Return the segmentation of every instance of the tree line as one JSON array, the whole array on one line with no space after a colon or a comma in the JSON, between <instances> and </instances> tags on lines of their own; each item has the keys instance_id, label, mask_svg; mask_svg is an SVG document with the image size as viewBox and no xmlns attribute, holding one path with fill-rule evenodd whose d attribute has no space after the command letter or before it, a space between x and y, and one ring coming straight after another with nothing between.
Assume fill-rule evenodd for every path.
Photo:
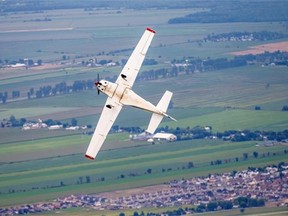
<instances>
[{"instance_id":1,"label":"tree line","mask_svg":"<svg viewBox=\"0 0 288 216\"><path fill-rule=\"evenodd\" d=\"M24 64L28 67L30 66L34 66L35 64L39 66L40 64L41 66L43 62L42 59L37 59L39 60L35 61L32 59L25 59L21 58L18 60L12 60L6 59L4 60L0 59L0 68L1 66L10 65L16 65L17 63Z\"/></svg>"},{"instance_id":2,"label":"tree line","mask_svg":"<svg viewBox=\"0 0 288 216\"><path fill-rule=\"evenodd\" d=\"M228 1L224 4L214 4L214 6L209 8L210 10L193 13L187 15L183 17L178 17L167 20L169 24L194 23L220 23L243 22L263 22L288 21L287 7L288 9L288 1L275 1L271 2L267 1L248 1Z\"/></svg>"},{"instance_id":3,"label":"tree line","mask_svg":"<svg viewBox=\"0 0 288 216\"><path fill-rule=\"evenodd\" d=\"M241 41L247 40L254 41L261 41L274 40L281 39L286 37L288 36L284 34L279 32L262 31L258 32L233 32L218 34L210 34L202 40L207 41L211 41L215 42L220 41L236 41L234 40Z\"/></svg>"},{"instance_id":4,"label":"tree line","mask_svg":"<svg viewBox=\"0 0 288 216\"><path fill-rule=\"evenodd\" d=\"M168 133L171 133L177 136L177 140L203 139L207 138L214 139L212 138L222 139L226 141L238 142L247 141L262 141L266 140L277 141L283 141L288 140L288 130L278 131L279 132L273 131L252 131L247 129L243 130L229 130L222 132L212 133L212 127L208 127L196 126L192 128L189 127L183 128L178 127L174 128L166 127L157 128L156 132L164 131Z\"/></svg>"},{"instance_id":5,"label":"tree line","mask_svg":"<svg viewBox=\"0 0 288 216\"><path fill-rule=\"evenodd\" d=\"M178 1L172 0L167 0L163 1L161 0L145 1L137 0L133 1L121 0L99 0L95 1L87 0L77 0L69 1L71 0L51 1L27 0L22 0L20 4L15 1L0 1L1 11L4 15L9 12L27 11L31 11L31 13L44 13L45 10L73 9L82 9L90 14L94 11L96 12L100 9L116 9L115 13L120 13L124 8L140 10L151 9L167 9L183 8L187 9L188 7L193 8L205 8L213 6L213 2L209 1L201 1L181 0L181 5Z\"/></svg>"},{"instance_id":6,"label":"tree line","mask_svg":"<svg viewBox=\"0 0 288 216\"><path fill-rule=\"evenodd\" d=\"M23 127L24 123L28 123L28 120L26 118L22 118L18 119L13 115L12 115L8 118L10 119L2 119L1 123L0 121L0 126L1 128L8 127ZM45 123L48 127L54 125L62 125L64 129L65 128L69 126L76 126L78 125L78 121L76 118L72 118L70 123L66 122L62 122L58 120L48 119L42 121L42 123ZM29 123L38 123L35 121L31 121L29 120ZM87 128L92 128L92 125L87 125Z\"/></svg>"},{"instance_id":7,"label":"tree line","mask_svg":"<svg viewBox=\"0 0 288 216\"><path fill-rule=\"evenodd\" d=\"M181 128L179 127L173 128L166 126L157 129L156 132L164 131L167 133L171 133L177 136L177 140L208 139L206 138L215 139L213 138L221 139L227 141L237 142L250 141L263 141L267 140L274 141L283 141L288 140L288 130L278 131L252 131L247 129L243 130L229 130L222 132L213 133L211 125L206 127L200 126ZM3 119L1 122L1 127L22 127L28 120L25 118L16 119L15 115L11 115L9 119ZM139 127L122 127L118 125L114 125L111 129L112 132L117 132L120 130L125 131L131 133L141 133L145 131ZM57 120L47 119L42 122L49 126L54 125L59 125L68 126L68 123L63 123ZM75 126L77 125L77 119L73 118L70 125ZM93 128L90 124L88 128Z\"/></svg>"},{"instance_id":8,"label":"tree line","mask_svg":"<svg viewBox=\"0 0 288 216\"><path fill-rule=\"evenodd\" d=\"M180 59L175 59L171 61L171 67L169 68L154 69L148 70L142 72L137 76L136 81L142 81L160 79L177 77L181 73L189 74L191 73L209 71L245 66L249 64L267 64L284 65L288 66L288 52L277 51L272 53L268 52L260 54L254 55L250 54L241 56L236 56L232 59L224 58L210 59L212 58L203 59L191 57L187 57ZM81 91L86 90L90 90L94 88L94 84L96 80L88 80L77 80L72 83L72 85L68 85L65 81L55 84L54 86L50 85L43 86L36 90L32 87L27 93L27 99L40 98L62 94L72 93ZM6 103L10 94L11 93L5 92L0 92L0 102ZM20 97L20 91L14 89L10 97L12 96L12 100L16 99ZM153 59L149 59L145 63L146 65L150 65L159 64ZM112 82L116 80L117 76L111 77L105 77L105 79ZM283 107L282 111L286 111L286 107Z\"/></svg>"},{"instance_id":9,"label":"tree line","mask_svg":"<svg viewBox=\"0 0 288 216\"><path fill-rule=\"evenodd\" d=\"M89 79L90 80L78 80L74 81L72 85L68 85L65 81L63 81L60 83L55 84L54 86L50 85L43 86L38 89L39 90L34 90L34 88L31 88L27 93L27 95L28 99L35 98L40 98L49 96L53 96L61 94L73 93L78 92L85 90L90 90L94 88L94 84L96 81L97 80L93 80Z\"/></svg>"},{"instance_id":10,"label":"tree line","mask_svg":"<svg viewBox=\"0 0 288 216\"><path fill-rule=\"evenodd\" d=\"M260 207L265 206L265 200L263 199L250 198L250 197L243 196L235 199L231 201L227 200L219 201L210 201L210 202L206 204L202 203L197 206L196 208L192 207L179 208L174 210L169 210L159 213L148 212L146 215L142 210L139 214L136 210L133 214L133 216L159 216L163 215L170 216L178 216L185 215L189 212L198 213L211 212L219 210L219 209L224 210L228 210L233 208L233 205L238 205L239 207L241 212L242 212L246 211L243 209L251 207ZM121 216L125 216L125 212L124 214L123 212L118 215Z\"/></svg>"}]
</instances>

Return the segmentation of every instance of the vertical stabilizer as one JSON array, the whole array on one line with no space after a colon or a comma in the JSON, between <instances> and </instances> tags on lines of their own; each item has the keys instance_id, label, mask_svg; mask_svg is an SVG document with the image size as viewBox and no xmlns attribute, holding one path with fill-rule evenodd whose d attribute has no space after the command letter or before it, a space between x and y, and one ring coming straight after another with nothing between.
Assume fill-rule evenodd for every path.
<instances>
[{"instance_id":1,"label":"vertical stabilizer","mask_svg":"<svg viewBox=\"0 0 288 216\"><path fill-rule=\"evenodd\" d=\"M154 133L160 123L164 116L159 114L153 113L151 119L147 130L145 131L151 134L155 134Z\"/></svg>"},{"instance_id":2,"label":"vertical stabilizer","mask_svg":"<svg viewBox=\"0 0 288 216\"><path fill-rule=\"evenodd\" d=\"M159 102L156 107L161 111L165 113L166 113L167 110L171 99L173 94L172 92L168 91L166 91Z\"/></svg>"},{"instance_id":3,"label":"vertical stabilizer","mask_svg":"<svg viewBox=\"0 0 288 216\"><path fill-rule=\"evenodd\" d=\"M157 128L164 116L165 116L174 120L173 118L166 114L166 111L168 107L173 94L172 92L168 91L166 91L157 105L158 106L156 106L159 111L163 113L161 116L161 114L153 113L147 130L146 131L151 134L153 134Z\"/></svg>"}]
</instances>

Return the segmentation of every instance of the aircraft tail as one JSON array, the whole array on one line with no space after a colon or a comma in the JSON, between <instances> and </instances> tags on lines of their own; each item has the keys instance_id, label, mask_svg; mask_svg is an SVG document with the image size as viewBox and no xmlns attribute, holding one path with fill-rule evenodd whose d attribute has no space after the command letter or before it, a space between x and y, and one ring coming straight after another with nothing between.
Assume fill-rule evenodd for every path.
<instances>
[{"instance_id":1,"label":"aircraft tail","mask_svg":"<svg viewBox=\"0 0 288 216\"><path fill-rule=\"evenodd\" d=\"M157 109L162 112L162 114L154 113L152 115L150 122L146 131L147 132L151 134L153 134L157 128L164 116L165 116L175 121L177 120L167 114L166 113L168 107L173 94L172 92L168 91L166 91L157 105Z\"/></svg>"}]
</instances>

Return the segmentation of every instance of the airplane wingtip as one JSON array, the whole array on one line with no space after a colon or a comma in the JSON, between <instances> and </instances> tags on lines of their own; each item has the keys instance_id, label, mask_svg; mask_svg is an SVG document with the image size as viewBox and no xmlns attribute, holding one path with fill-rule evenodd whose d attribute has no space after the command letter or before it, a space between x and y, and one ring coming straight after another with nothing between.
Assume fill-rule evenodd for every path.
<instances>
[{"instance_id":1,"label":"airplane wingtip","mask_svg":"<svg viewBox=\"0 0 288 216\"><path fill-rule=\"evenodd\" d=\"M148 27L145 29L155 34L157 32L151 28Z\"/></svg>"},{"instance_id":2,"label":"airplane wingtip","mask_svg":"<svg viewBox=\"0 0 288 216\"><path fill-rule=\"evenodd\" d=\"M92 160L96 159L92 157L92 156L85 154L85 157L91 160Z\"/></svg>"}]
</instances>

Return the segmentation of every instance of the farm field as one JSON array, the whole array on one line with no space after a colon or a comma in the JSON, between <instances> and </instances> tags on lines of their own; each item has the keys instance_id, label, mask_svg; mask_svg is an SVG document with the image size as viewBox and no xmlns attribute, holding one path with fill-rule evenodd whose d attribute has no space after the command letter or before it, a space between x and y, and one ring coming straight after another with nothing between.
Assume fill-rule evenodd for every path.
<instances>
[{"instance_id":1,"label":"farm field","mask_svg":"<svg viewBox=\"0 0 288 216\"><path fill-rule=\"evenodd\" d=\"M274 43L262 45L250 47L250 49L242 51L232 53L232 54L237 55L257 54L258 54L262 53L266 51L267 52L286 51L287 53L288 49L288 42L286 41L282 42Z\"/></svg>"},{"instance_id":2,"label":"farm field","mask_svg":"<svg viewBox=\"0 0 288 216\"><path fill-rule=\"evenodd\" d=\"M96 125L107 96L97 94L95 89L37 99L27 100L27 92L32 88L38 89L46 85L54 85L64 81L70 85L77 80L95 80L99 72L101 78L118 76L122 66L112 67L86 67L76 64L91 58L108 59L117 62L128 57L144 29L149 26L155 29L157 33L147 57L156 59L160 64L153 66L143 66L141 72L153 69L170 68L170 61L190 57L207 59L222 58L234 58L231 53L246 50L250 47L262 45L267 42L251 41L243 42L197 43L208 35L239 31L262 31L266 30L287 33L287 28L280 22L203 24L186 24L172 25L166 24L169 18L190 14L192 9L158 10L99 10L91 12L79 9L46 11L42 13L12 13L1 17L0 34L0 59L16 60L23 58L43 59L43 68L0 68L0 92L20 90L22 96L17 100L0 105L0 120L13 116L30 120L41 120L54 119L69 123L73 117L77 119L79 125ZM96 161L89 161L83 157L91 137L79 131L74 132L62 130L57 131L41 130L23 131L19 128L0 128L0 207L32 202L44 201L74 193L97 193L166 183L174 179L179 179L244 169L250 166L264 166L288 160L284 152L288 147L283 145L269 147L257 146L255 141L234 143L220 140L194 140L152 145L146 142L129 141L129 133L117 133L109 134L107 141L103 146ZM189 74L181 73L176 77L165 78L136 82L133 90L156 105L166 89L173 92L173 108L167 112L179 121L163 120L161 127L183 128L210 125L214 133L229 130L251 130L282 131L288 128L288 113L281 111L282 107L288 104L288 69L284 66L279 67L255 65ZM125 106L115 124L124 127L147 127L151 114ZM210 166L211 161L231 159L231 162L216 166ZM76 215L83 210L65 210L63 214ZM32 18L42 20L49 16L51 21L29 22ZM185 168L190 161L196 166L192 169ZM243 160L243 153L248 153L248 160ZM258 159L252 156L256 150L259 154ZM288 38L269 42L285 42ZM85 181L88 175L91 180L90 184ZM106 215L114 215L114 212L105 212ZM255 110L255 106L260 106L262 110ZM63 55L70 57L63 61ZM237 163L235 157L241 159ZM151 168L152 173L146 173ZM236 215L232 212L226 215ZM264 157L268 152L270 156ZM70 63L75 59L75 64Z\"/></svg>"},{"instance_id":3,"label":"farm field","mask_svg":"<svg viewBox=\"0 0 288 216\"><path fill-rule=\"evenodd\" d=\"M100 152L97 163L85 160L82 154L79 154L27 161L23 161L1 165L0 187L1 191L1 205L7 205L23 202L23 195L27 201L36 202L40 197L47 199L55 198L61 194L82 193L95 193L99 192L110 191L119 187L124 189L129 188L138 187L142 185L151 185L163 183L173 179L187 178L200 175L207 175L212 172L232 172L237 166L237 170L249 166L260 166L269 163L276 164L284 160L286 156L283 152L288 146L262 147L255 146L255 142L227 143L219 141L200 140L198 141L185 141L174 143L170 143L155 145L151 145L132 146L128 148L112 149ZM217 166L211 166L209 162L220 159L231 159L235 161ZM260 157L256 160L251 153L255 151L259 152L259 156L270 151L271 157ZM80 177L90 176L91 183L79 183ZM191 160L194 164L195 168L191 169L184 169ZM249 160L242 160L243 153L250 152ZM236 156L241 160L235 163ZM146 173L148 169L152 170L151 174ZM59 188L60 182L66 185ZM126 178L119 178L122 174ZM15 193L7 193L10 191L15 191ZM169 171L163 173L163 169Z\"/></svg>"}]
</instances>

